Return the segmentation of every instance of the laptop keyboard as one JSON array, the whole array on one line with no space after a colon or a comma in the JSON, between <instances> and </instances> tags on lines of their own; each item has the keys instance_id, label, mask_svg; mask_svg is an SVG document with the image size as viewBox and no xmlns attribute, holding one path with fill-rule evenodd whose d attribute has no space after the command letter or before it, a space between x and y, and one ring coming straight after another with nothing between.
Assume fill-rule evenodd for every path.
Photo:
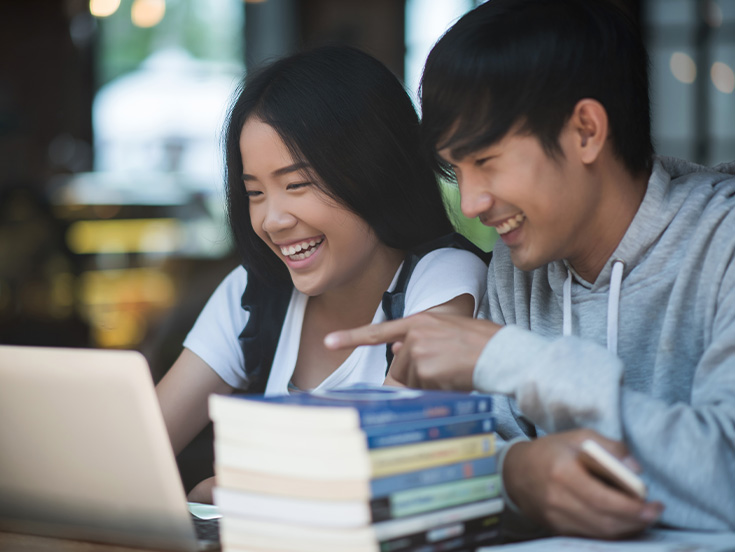
<instances>
[{"instance_id":1,"label":"laptop keyboard","mask_svg":"<svg viewBox=\"0 0 735 552\"><path fill-rule=\"evenodd\" d=\"M193 521L197 538L200 541L219 541L219 519L202 519L192 514L191 517Z\"/></svg>"}]
</instances>

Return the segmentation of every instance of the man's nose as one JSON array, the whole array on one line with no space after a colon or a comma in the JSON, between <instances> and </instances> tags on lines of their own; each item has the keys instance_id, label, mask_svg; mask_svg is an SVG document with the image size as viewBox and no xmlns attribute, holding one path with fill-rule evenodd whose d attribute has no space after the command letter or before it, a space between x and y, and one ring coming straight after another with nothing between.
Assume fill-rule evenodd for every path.
<instances>
[{"instance_id":1,"label":"man's nose","mask_svg":"<svg viewBox=\"0 0 735 552\"><path fill-rule=\"evenodd\" d=\"M460 205L462 213L468 218L475 218L487 211L494 205L494 197L486 188L484 181L471 174L464 174L458 181L460 193Z\"/></svg>"}]
</instances>

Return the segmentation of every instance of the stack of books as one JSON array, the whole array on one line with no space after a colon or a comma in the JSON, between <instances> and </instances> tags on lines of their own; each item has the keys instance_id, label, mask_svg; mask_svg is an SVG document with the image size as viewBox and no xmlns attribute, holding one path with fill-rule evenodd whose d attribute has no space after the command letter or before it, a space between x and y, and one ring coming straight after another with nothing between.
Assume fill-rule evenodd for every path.
<instances>
[{"instance_id":1,"label":"stack of books","mask_svg":"<svg viewBox=\"0 0 735 552\"><path fill-rule=\"evenodd\" d=\"M270 397L259 395L210 396L209 408L215 431L215 502L223 516L219 523L223 551L336 552L382 552L468 550L498 541L500 513L503 507L500 478L496 469L494 422L491 399L488 395L381 387L348 389Z\"/></svg>"}]
</instances>

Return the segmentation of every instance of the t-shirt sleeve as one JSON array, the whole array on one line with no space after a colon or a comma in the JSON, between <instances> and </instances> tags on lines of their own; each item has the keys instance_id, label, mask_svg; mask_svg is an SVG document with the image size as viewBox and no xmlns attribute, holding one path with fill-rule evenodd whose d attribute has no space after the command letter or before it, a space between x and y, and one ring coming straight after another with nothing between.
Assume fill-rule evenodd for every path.
<instances>
[{"instance_id":1,"label":"t-shirt sleeve","mask_svg":"<svg viewBox=\"0 0 735 552\"><path fill-rule=\"evenodd\" d=\"M202 359L228 384L237 388L243 388L246 384L243 355L239 340L239 336L247 322L249 315L241 306L241 298L247 283L247 273L243 267L238 267L231 272L220 284L209 299L184 341L183 345Z\"/></svg>"},{"instance_id":2,"label":"t-shirt sleeve","mask_svg":"<svg viewBox=\"0 0 735 552\"><path fill-rule=\"evenodd\" d=\"M474 314L476 315L486 290L487 267L481 259L469 251L453 248L442 248L431 252L422 257L417 264L407 286L404 316L415 314L446 302L463 294L470 294L475 300Z\"/></svg>"}]
</instances>

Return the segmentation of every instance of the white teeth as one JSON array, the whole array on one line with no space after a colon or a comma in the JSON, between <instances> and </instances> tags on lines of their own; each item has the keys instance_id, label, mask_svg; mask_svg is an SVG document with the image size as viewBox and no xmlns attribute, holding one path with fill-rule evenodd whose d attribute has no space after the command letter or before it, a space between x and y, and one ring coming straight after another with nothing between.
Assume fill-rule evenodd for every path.
<instances>
[{"instance_id":1,"label":"white teeth","mask_svg":"<svg viewBox=\"0 0 735 552\"><path fill-rule=\"evenodd\" d=\"M498 234L502 235L507 233L519 227L520 225L526 217L523 213L519 213L496 227Z\"/></svg>"},{"instance_id":2,"label":"white teeth","mask_svg":"<svg viewBox=\"0 0 735 552\"><path fill-rule=\"evenodd\" d=\"M314 253L316 249L311 249L323 241L323 237L322 239L306 241L296 244L288 246L281 246L280 248L283 255L287 256L293 260L302 260L309 257Z\"/></svg>"}]
</instances>

